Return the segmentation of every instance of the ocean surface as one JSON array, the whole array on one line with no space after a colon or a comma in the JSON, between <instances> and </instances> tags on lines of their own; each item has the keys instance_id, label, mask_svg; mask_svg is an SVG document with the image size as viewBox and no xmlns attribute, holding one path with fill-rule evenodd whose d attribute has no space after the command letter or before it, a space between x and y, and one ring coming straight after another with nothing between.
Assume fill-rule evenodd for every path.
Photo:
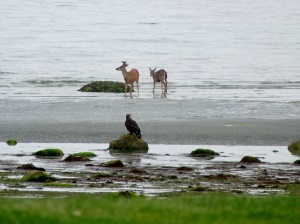
<instances>
[{"instance_id":1,"label":"ocean surface","mask_svg":"<svg viewBox=\"0 0 300 224\"><path fill-rule=\"evenodd\" d=\"M219 0L172 0L141 0L137 1L129 0L27 0L0 0L0 122L72 122L97 122L124 121L126 113L131 113L134 119L141 121L192 120L207 118L289 119L300 119L300 0L245 0L241 1ZM140 96L135 91L132 98L124 98L124 94L98 93L84 93L77 91L80 87L93 81L123 81L123 75L115 69L121 65L121 61L128 61L128 69L137 68L140 73ZM168 73L168 94L166 98L160 98L160 84L158 84L154 96L152 92L153 83L148 68L164 68Z\"/></svg>"}]
</instances>

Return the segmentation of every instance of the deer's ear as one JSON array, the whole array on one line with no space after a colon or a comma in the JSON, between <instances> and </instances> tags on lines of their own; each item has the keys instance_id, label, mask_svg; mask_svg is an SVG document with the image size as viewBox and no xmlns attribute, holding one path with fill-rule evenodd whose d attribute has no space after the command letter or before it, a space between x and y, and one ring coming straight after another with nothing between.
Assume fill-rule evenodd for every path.
<instances>
[{"instance_id":1,"label":"deer's ear","mask_svg":"<svg viewBox=\"0 0 300 224\"><path fill-rule=\"evenodd\" d=\"M153 71L155 71L157 69L155 68Z\"/></svg>"},{"instance_id":2,"label":"deer's ear","mask_svg":"<svg viewBox=\"0 0 300 224\"><path fill-rule=\"evenodd\" d=\"M151 70L151 68L149 67L150 72Z\"/></svg>"}]
</instances>

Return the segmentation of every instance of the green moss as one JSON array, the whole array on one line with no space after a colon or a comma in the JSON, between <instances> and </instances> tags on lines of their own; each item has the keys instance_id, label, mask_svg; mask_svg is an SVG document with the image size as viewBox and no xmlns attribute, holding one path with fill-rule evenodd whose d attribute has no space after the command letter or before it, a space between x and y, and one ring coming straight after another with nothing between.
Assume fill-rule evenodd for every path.
<instances>
[{"instance_id":1,"label":"green moss","mask_svg":"<svg viewBox=\"0 0 300 224\"><path fill-rule=\"evenodd\" d=\"M104 81L97 81L88 84L79 89L79 91L84 92L105 92L120 93L124 93L125 91L125 84L122 82ZM130 91L130 88L127 84L127 91Z\"/></svg>"},{"instance_id":2,"label":"green moss","mask_svg":"<svg viewBox=\"0 0 300 224\"><path fill-rule=\"evenodd\" d=\"M7 145L11 146L15 146L17 143L17 141L13 139L11 139L7 141Z\"/></svg>"},{"instance_id":3,"label":"green moss","mask_svg":"<svg viewBox=\"0 0 300 224\"><path fill-rule=\"evenodd\" d=\"M144 141L141 139L137 138L137 136L133 134L129 134L129 133L119 137L119 139L113 140L109 143L109 150L112 152L123 153L121 152L130 153L134 153L132 152L139 153L147 153L149 149L148 144Z\"/></svg>"},{"instance_id":4,"label":"green moss","mask_svg":"<svg viewBox=\"0 0 300 224\"><path fill-rule=\"evenodd\" d=\"M55 148L49 148L51 149L46 149L38 151L32 154L40 157L62 157L64 154L62 150Z\"/></svg>"},{"instance_id":5,"label":"green moss","mask_svg":"<svg viewBox=\"0 0 300 224\"><path fill-rule=\"evenodd\" d=\"M198 149L197 149L191 152L191 155L196 157L200 157L215 156L220 154L215 152L214 151L209 149L204 149L200 148Z\"/></svg>"},{"instance_id":6,"label":"green moss","mask_svg":"<svg viewBox=\"0 0 300 224\"><path fill-rule=\"evenodd\" d=\"M292 153L290 154L296 155L300 155L300 140L293 142L288 146L288 150Z\"/></svg>"},{"instance_id":7,"label":"green moss","mask_svg":"<svg viewBox=\"0 0 300 224\"><path fill-rule=\"evenodd\" d=\"M96 157L97 155L91 152L79 152L77 153L72 154L75 156L92 157Z\"/></svg>"},{"instance_id":8,"label":"green moss","mask_svg":"<svg viewBox=\"0 0 300 224\"><path fill-rule=\"evenodd\" d=\"M52 177L44 172L43 171L39 171L33 170L35 171L29 171L25 173L22 179L24 181L42 182L50 181L54 181L55 179L56 178Z\"/></svg>"},{"instance_id":9,"label":"green moss","mask_svg":"<svg viewBox=\"0 0 300 224\"><path fill-rule=\"evenodd\" d=\"M124 164L119 160L113 160L100 164L100 166L105 167L124 167Z\"/></svg>"}]
</instances>

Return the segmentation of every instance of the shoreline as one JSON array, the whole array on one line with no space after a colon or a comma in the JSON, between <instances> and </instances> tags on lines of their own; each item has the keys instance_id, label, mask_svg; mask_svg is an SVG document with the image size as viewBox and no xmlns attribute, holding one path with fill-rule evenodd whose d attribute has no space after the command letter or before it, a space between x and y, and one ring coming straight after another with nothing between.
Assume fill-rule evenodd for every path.
<instances>
[{"instance_id":1,"label":"shoreline","mask_svg":"<svg viewBox=\"0 0 300 224\"><path fill-rule=\"evenodd\" d=\"M206 145L240 145L263 146L279 146L288 145L292 142L300 138L300 120L296 119L283 119L279 120L257 119L229 119L217 118L215 119L198 119L194 121L188 120L160 121L144 121L138 122L142 132L142 138L149 144ZM13 122L6 120L0 125L1 142L5 142L9 139L15 138L18 142L27 143L33 142L42 143L108 143L112 140L127 132L123 122L70 122L32 121Z\"/></svg>"}]
</instances>

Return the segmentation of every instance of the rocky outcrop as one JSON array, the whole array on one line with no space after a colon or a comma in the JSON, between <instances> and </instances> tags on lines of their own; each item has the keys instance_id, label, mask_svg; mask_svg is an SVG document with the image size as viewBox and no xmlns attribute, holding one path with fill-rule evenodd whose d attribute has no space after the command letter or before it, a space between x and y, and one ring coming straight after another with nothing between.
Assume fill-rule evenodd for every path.
<instances>
[{"instance_id":1,"label":"rocky outcrop","mask_svg":"<svg viewBox=\"0 0 300 224\"><path fill-rule=\"evenodd\" d=\"M261 163L261 159L260 161L257 157L248 156L244 156L240 162L251 163Z\"/></svg>"},{"instance_id":2,"label":"rocky outcrop","mask_svg":"<svg viewBox=\"0 0 300 224\"><path fill-rule=\"evenodd\" d=\"M214 151L209 149L204 149L200 148L198 149L197 149L191 152L191 156L196 157L210 157L219 155L220 154Z\"/></svg>"},{"instance_id":3,"label":"rocky outcrop","mask_svg":"<svg viewBox=\"0 0 300 224\"><path fill-rule=\"evenodd\" d=\"M22 179L24 181L43 182L47 182L56 180L55 179L55 178L42 171L39 171L35 170L33 171L29 171L26 173L24 175Z\"/></svg>"},{"instance_id":4,"label":"rocky outcrop","mask_svg":"<svg viewBox=\"0 0 300 224\"><path fill-rule=\"evenodd\" d=\"M49 148L51 149L46 149L38 151L32 154L39 157L62 157L64 154L62 150L55 148Z\"/></svg>"},{"instance_id":5,"label":"rocky outcrop","mask_svg":"<svg viewBox=\"0 0 300 224\"><path fill-rule=\"evenodd\" d=\"M291 154L300 156L300 140L293 142L288 146L288 150L292 153Z\"/></svg>"},{"instance_id":6,"label":"rocky outcrop","mask_svg":"<svg viewBox=\"0 0 300 224\"><path fill-rule=\"evenodd\" d=\"M104 81L97 81L88 84L79 89L78 91L85 92L103 92L120 93L124 93L125 91L125 84L122 82ZM127 91L130 91L130 88L127 84Z\"/></svg>"},{"instance_id":7,"label":"rocky outcrop","mask_svg":"<svg viewBox=\"0 0 300 224\"><path fill-rule=\"evenodd\" d=\"M118 139L114 140L112 140L109 144L109 149L111 152L118 153L147 153L149 149L148 144L143 140L139 138L137 138L137 136L133 134L127 134L120 136Z\"/></svg>"}]
</instances>

